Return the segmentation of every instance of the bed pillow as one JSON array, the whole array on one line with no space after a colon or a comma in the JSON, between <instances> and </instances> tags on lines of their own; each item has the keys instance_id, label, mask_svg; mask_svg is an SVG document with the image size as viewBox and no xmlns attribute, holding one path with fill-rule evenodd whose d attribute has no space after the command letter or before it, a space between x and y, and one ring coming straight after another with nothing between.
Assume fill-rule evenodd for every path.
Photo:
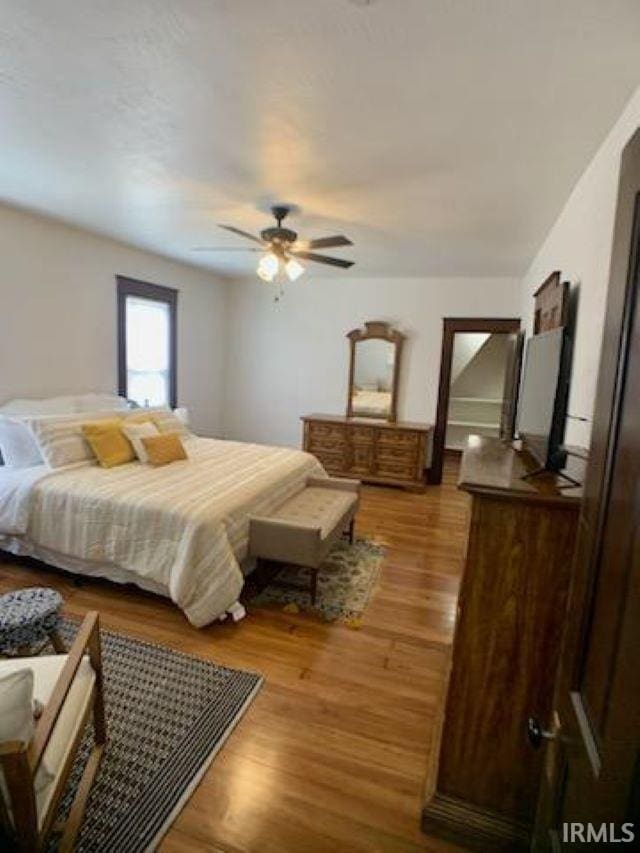
<instances>
[{"instance_id":1,"label":"bed pillow","mask_svg":"<svg viewBox=\"0 0 640 853\"><path fill-rule=\"evenodd\" d=\"M27 418L24 422L29 428L35 439L45 463L51 468L59 468L78 463L96 461L93 452L82 431L83 424L87 423L87 416L81 416L75 414L63 416L46 416L38 418ZM90 420L114 419L118 412L91 412Z\"/></svg>"},{"instance_id":2,"label":"bed pillow","mask_svg":"<svg viewBox=\"0 0 640 853\"><path fill-rule=\"evenodd\" d=\"M0 417L0 455L5 466L9 468L22 468L29 467L43 463L43 459L34 438L29 429L22 420Z\"/></svg>"},{"instance_id":3,"label":"bed pillow","mask_svg":"<svg viewBox=\"0 0 640 853\"><path fill-rule=\"evenodd\" d=\"M126 398L112 393L86 393L88 394L78 395L75 399L76 406L75 411L82 412L88 412L104 410L127 410L128 406Z\"/></svg>"},{"instance_id":4,"label":"bed pillow","mask_svg":"<svg viewBox=\"0 0 640 853\"><path fill-rule=\"evenodd\" d=\"M109 468L124 464L133 461L136 457L132 444L124 434L122 430L122 421L117 419L86 423L82 425L82 432L98 461L102 467Z\"/></svg>"},{"instance_id":5,"label":"bed pillow","mask_svg":"<svg viewBox=\"0 0 640 853\"><path fill-rule=\"evenodd\" d=\"M173 410L173 413L188 429L190 421L190 415L188 407L181 406L183 407L178 407Z\"/></svg>"},{"instance_id":6,"label":"bed pillow","mask_svg":"<svg viewBox=\"0 0 640 853\"><path fill-rule=\"evenodd\" d=\"M0 408L0 414L12 415L24 417L35 417L45 415L62 415L72 413L76 410L76 397L72 396L59 396L50 398L36 399L17 398L9 401ZM94 410L98 408L94 406Z\"/></svg>"},{"instance_id":7,"label":"bed pillow","mask_svg":"<svg viewBox=\"0 0 640 853\"><path fill-rule=\"evenodd\" d=\"M140 462L144 463L148 462L148 456L147 451L143 443L144 438L150 438L159 437L160 433L156 426L150 421L138 423L131 423L125 422L122 427L122 431L131 444L136 455Z\"/></svg>"},{"instance_id":8,"label":"bed pillow","mask_svg":"<svg viewBox=\"0 0 640 853\"><path fill-rule=\"evenodd\" d=\"M152 418L153 422L161 433L174 433L183 436L188 433L187 427L183 421L171 411L153 413Z\"/></svg>"},{"instance_id":9,"label":"bed pillow","mask_svg":"<svg viewBox=\"0 0 640 853\"><path fill-rule=\"evenodd\" d=\"M151 437L142 438L142 443L147 453L149 465L158 466L165 465L173 462L187 459L187 455L183 444L179 436L175 433L166 433Z\"/></svg>"}]
</instances>

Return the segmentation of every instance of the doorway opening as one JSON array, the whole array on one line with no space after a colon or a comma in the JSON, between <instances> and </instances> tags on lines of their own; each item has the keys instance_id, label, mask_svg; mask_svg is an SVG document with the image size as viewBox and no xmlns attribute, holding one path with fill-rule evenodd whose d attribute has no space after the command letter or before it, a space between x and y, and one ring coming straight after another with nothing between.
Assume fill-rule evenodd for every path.
<instances>
[{"instance_id":1,"label":"doorway opening","mask_svg":"<svg viewBox=\"0 0 640 853\"><path fill-rule=\"evenodd\" d=\"M520 320L515 318L444 318L443 323L443 338L437 413L429 478L432 484L440 484L445 450L459 451L465 448L469 435L512 438L522 346L520 332Z\"/></svg>"}]
</instances>

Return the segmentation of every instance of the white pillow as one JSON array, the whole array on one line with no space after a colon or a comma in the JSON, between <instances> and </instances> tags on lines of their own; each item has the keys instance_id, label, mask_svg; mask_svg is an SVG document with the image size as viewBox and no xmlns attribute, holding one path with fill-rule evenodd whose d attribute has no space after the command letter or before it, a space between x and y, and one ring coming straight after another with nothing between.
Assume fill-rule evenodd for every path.
<instances>
[{"instance_id":1,"label":"white pillow","mask_svg":"<svg viewBox=\"0 0 640 853\"><path fill-rule=\"evenodd\" d=\"M110 409L117 410L126 410L128 407L126 398L110 393L88 393L75 398L76 407L75 411L81 412L92 411L97 411Z\"/></svg>"},{"instance_id":2,"label":"white pillow","mask_svg":"<svg viewBox=\"0 0 640 853\"><path fill-rule=\"evenodd\" d=\"M33 434L45 463L51 468L58 468L82 462L94 461L95 457L89 444L82 433L82 425L91 421L118 417L122 414L116 410L97 412L88 412L82 415L77 414L62 416L46 416L38 418L27 418L24 422Z\"/></svg>"},{"instance_id":3,"label":"white pillow","mask_svg":"<svg viewBox=\"0 0 640 853\"><path fill-rule=\"evenodd\" d=\"M164 412L155 413L153 417L153 422L161 433L176 433L182 436L187 434L188 432L185 422L173 413L168 411Z\"/></svg>"},{"instance_id":4,"label":"white pillow","mask_svg":"<svg viewBox=\"0 0 640 853\"><path fill-rule=\"evenodd\" d=\"M43 460L34 437L24 422L20 420L0 417L0 454L5 466L9 468L23 468L41 464Z\"/></svg>"},{"instance_id":5,"label":"white pillow","mask_svg":"<svg viewBox=\"0 0 640 853\"><path fill-rule=\"evenodd\" d=\"M91 392L86 394L61 396L39 399L18 398L9 401L0 408L0 414L24 417L34 417L48 415L64 415L78 412L112 410L126 410L128 406L126 398L110 393Z\"/></svg>"},{"instance_id":6,"label":"white pillow","mask_svg":"<svg viewBox=\"0 0 640 853\"><path fill-rule=\"evenodd\" d=\"M151 421L146 421L138 424L134 423L122 426L122 431L131 443L140 462L148 463L148 454L141 439L161 435L158 429Z\"/></svg>"},{"instance_id":7,"label":"white pillow","mask_svg":"<svg viewBox=\"0 0 640 853\"><path fill-rule=\"evenodd\" d=\"M0 413L4 414L22 416L58 415L71 413L76 411L76 397L72 396L61 396L52 398L36 399L25 399L19 398L11 400L0 408Z\"/></svg>"},{"instance_id":8,"label":"white pillow","mask_svg":"<svg viewBox=\"0 0 640 853\"><path fill-rule=\"evenodd\" d=\"M173 414L186 426L188 427L190 422L190 415L188 407L178 407L173 410Z\"/></svg>"},{"instance_id":9,"label":"white pillow","mask_svg":"<svg viewBox=\"0 0 640 853\"><path fill-rule=\"evenodd\" d=\"M34 674L31 668L25 667L0 676L0 742L17 741L28 744L32 741L35 732L34 709ZM40 791L54 778L53 774L42 760L36 775L35 784L36 791ZM0 789L5 798L5 802L9 802L8 791L2 769L0 767Z\"/></svg>"}]
</instances>

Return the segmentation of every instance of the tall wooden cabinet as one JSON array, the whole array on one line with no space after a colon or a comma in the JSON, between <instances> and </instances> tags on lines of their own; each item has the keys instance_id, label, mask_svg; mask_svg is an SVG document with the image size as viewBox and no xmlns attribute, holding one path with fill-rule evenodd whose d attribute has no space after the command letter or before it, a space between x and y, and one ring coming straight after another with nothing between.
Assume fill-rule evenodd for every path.
<instances>
[{"instance_id":1,"label":"tall wooden cabinet","mask_svg":"<svg viewBox=\"0 0 640 853\"><path fill-rule=\"evenodd\" d=\"M427 444L431 428L429 424L396 421L390 422L352 418L341 416L313 414L302 417L304 425L303 448L316 456L331 475L357 478L372 483L403 486L418 490L424 490Z\"/></svg>"},{"instance_id":2,"label":"tall wooden cabinet","mask_svg":"<svg viewBox=\"0 0 640 853\"><path fill-rule=\"evenodd\" d=\"M438 756L430 782L431 791L423 812L423 829L487 850L526 848L534 815L541 770L541 756L527 742L527 718L548 719L565 613L567 591L582 490L560 488L562 483L552 472L526 481L521 476L534 467L532 460L497 439L472 437L462 457L459 487L471 495L470 533L460 594L451 667Z\"/></svg>"}]
</instances>

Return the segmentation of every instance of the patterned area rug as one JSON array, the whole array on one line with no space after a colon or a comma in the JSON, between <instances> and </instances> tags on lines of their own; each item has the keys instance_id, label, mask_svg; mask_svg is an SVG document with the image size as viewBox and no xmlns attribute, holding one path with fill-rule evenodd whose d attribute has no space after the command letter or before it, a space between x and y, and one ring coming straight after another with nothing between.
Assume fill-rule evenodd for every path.
<instances>
[{"instance_id":1,"label":"patterned area rug","mask_svg":"<svg viewBox=\"0 0 640 853\"><path fill-rule=\"evenodd\" d=\"M344 620L350 621L359 619L366 608L372 596L385 552L383 548L370 540L358 539L352 544L341 540L329 555L319 571L316 604L312 607L309 591L309 570L302 567L290 566L283 567L280 575L301 588L297 590L270 585L251 601L251 606L259 606L277 603L289 608L293 605L297 609L318 613L327 621Z\"/></svg>"},{"instance_id":2,"label":"patterned area rug","mask_svg":"<svg viewBox=\"0 0 640 853\"><path fill-rule=\"evenodd\" d=\"M256 674L222 667L207 661L102 630L102 639L108 742L100 769L89 799L85 818L75 850L110 853L131 853L153 848L183 807L210 762L221 747L255 696L263 680ZM68 813L91 743L88 731L60 808L59 818ZM71 641L79 625L66 620L61 633L67 641Z\"/></svg>"}]
</instances>

